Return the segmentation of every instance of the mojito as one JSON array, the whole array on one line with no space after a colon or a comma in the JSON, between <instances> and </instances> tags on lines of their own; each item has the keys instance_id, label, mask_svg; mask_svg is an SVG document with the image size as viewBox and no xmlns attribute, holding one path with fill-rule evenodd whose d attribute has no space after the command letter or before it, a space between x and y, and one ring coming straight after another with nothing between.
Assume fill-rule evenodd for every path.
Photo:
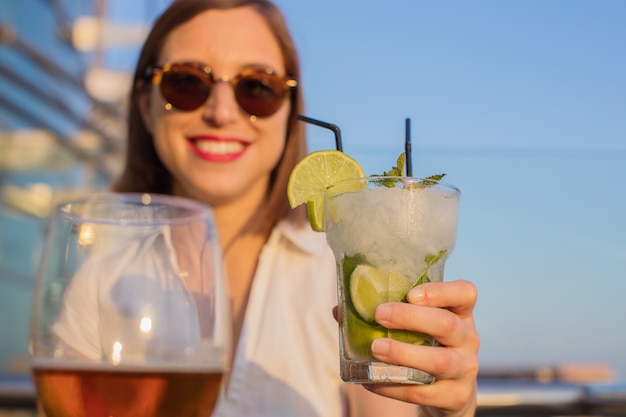
<instances>
[{"instance_id":1,"label":"mojito","mask_svg":"<svg viewBox=\"0 0 626 417\"><path fill-rule=\"evenodd\" d=\"M442 281L445 261L455 247L460 192L456 187L435 180L404 177L369 177L341 181L326 188L324 203L324 216L327 238L336 258L338 275L341 375L344 380L351 382L431 383L435 378L420 370L380 363L371 356L370 343L376 338L387 337L413 344L435 345L436 341L431 336L415 332L387 329L377 324L373 317L375 307L384 302L404 302L409 289L426 282Z\"/></svg>"}]
</instances>

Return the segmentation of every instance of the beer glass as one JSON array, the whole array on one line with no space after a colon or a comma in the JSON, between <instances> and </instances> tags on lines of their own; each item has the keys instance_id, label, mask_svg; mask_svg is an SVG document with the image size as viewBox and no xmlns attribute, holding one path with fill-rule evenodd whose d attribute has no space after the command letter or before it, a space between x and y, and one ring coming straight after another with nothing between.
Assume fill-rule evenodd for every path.
<instances>
[{"instance_id":1,"label":"beer glass","mask_svg":"<svg viewBox=\"0 0 626 417\"><path fill-rule=\"evenodd\" d=\"M47 417L106 417L209 416L220 396L223 377L230 365L231 335L230 311L222 268L222 260L211 210L207 206L179 197L149 194L110 194L94 195L59 205L50 220L46 244L37 279L31 321L31 362L38 400Z\"/></svg>"}]
</instances>

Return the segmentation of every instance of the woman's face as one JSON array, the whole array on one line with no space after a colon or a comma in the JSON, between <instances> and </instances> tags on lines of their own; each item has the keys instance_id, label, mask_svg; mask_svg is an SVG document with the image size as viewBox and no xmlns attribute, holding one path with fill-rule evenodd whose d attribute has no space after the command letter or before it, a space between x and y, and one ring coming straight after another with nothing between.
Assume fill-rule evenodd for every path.
<instances>
[{"instance_id":1,"label":"woman's face","mask_svg":"<svg viewBox=\"0 0 626 417\"><path fill-rule=\"evenodd\" d=\"M270 174L282 154L285 144L287 121L291 103L287 98L278 111L271 116L254 120L237 105L232 86L226 82L219 82L213 85L209 99L199 108L192 111L168 110L157 85L152 85L150 93L140 98L140 107L144 121L153 138L158 155L173 177L174 193L206 202L214 206L244 199L258 200L266 195ZM247 68L271 68L281 75L285 75L284 61L277 41L263 17L249 6L226 10L210 10L202 13L172 31L166 39L157 65L178 62L200 62L211 67L216 78L231 78Z\"/></svg>"}]
</instances>

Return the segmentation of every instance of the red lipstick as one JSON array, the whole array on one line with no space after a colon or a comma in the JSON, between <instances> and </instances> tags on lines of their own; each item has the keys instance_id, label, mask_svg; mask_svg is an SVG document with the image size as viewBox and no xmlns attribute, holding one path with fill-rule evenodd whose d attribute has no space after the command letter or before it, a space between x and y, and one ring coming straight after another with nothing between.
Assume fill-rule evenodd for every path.
<instances>
[{"instance_id":1,"label":"red lipstick","mask_svg":"<svg viewBox=\"0 0 626 417\"><path fill-rule=\"evenodd\" d=\"M250 143L241 139L229 137L224 137L209 135L188 137L188 141L194 153L203 160L210 162L231 162L241 157L245 152Z\"/></svg>"}]
</instances>

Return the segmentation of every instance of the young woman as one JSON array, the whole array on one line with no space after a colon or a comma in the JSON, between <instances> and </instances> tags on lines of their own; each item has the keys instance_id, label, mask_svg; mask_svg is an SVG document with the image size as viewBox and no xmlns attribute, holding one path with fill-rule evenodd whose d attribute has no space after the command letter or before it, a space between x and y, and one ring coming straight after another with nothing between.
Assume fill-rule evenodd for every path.
<instances>
[{"instance_id":1,"label":"young woman","mask_svg":"<svg viewBox=\"0 0 626 417\"><path fill-rule=\"evenodd\" d=\"M470 416L475 409L478 339L472 315L477 289L466 280L432 284L412 290L408 303L383 305L377 309L376 320L385 326L426 332L435 336L444 347L420 347L379 338L372 347L379 360L420 368L437 376L437 382L428 386L389 386L367 387L345 384L339 379L337 325L330 313L336 301L334 257L327 246L324 235L310 230L302 209L290 210L286 196L286 183L291 169L306 152L304 128L295 116L304 113L299 63L296 50L280 11L268 0L177 0L157 20L143 47L136 70L130 108L128 148L125 170L113 189L122 192L146 192L178 195L204 202L212 207L220 237L233 312L235 337L232 372L227 387L227 396L221 400L213 416L407 416L424 415Z\"/></svg>"}]
</instances>

